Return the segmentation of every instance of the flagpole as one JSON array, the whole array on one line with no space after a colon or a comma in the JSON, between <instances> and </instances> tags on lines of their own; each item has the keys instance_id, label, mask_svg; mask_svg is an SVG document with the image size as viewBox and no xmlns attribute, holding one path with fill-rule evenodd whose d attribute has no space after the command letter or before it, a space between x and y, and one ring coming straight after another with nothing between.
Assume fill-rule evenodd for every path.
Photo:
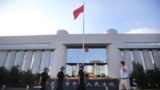
<instances>
[{"instance_id":1,"label":"flagpole","mask_svg":"<svg viewBox=\"0 0 160 90\"><path fill-rule=\"evenodd\" d=\"M84 66L85 58L85 49L84 51L85 45L85 40L84 42L85 38L85 2L83 2L84 7L83 18L83 29L82 42L82 47L83 51L82 49L83 55L82 57L83 63Z\"/></svg>"}]
</instances>

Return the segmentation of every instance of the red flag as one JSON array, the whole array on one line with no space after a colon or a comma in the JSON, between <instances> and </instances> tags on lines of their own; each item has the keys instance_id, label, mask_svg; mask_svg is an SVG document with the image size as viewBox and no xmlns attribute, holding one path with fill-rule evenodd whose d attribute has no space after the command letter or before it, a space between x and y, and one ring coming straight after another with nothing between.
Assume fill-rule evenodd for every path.
<instances>
[{"instance_id":1,"label":"red flag","mask_svg":"<svg viewBox=\"0 0 160 90\"><path fill-rule=\"evenodd\" d=\"M76 19L80 13L84 12L84 5L83 5L80 7L75 10L74 9L73 16L74 14L74 19Z\"/></svg>"}]
</instances>

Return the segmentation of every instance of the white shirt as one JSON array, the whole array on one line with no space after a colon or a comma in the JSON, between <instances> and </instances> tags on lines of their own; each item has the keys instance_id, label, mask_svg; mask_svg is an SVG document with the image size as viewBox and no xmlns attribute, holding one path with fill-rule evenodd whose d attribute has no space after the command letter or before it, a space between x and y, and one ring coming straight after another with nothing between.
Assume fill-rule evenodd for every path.
<instances>
[{"instance_id":1,"label":"white shirt","mask_svg":"<svg viewBox=\"0 0 160 90\"><path fill-rule=\"evenodd\" d=\"M120 72L120 77L123 78L128 78L129 77L128 70L124 65L124 71L121 67Z\"/></svg>"}]
</instances>

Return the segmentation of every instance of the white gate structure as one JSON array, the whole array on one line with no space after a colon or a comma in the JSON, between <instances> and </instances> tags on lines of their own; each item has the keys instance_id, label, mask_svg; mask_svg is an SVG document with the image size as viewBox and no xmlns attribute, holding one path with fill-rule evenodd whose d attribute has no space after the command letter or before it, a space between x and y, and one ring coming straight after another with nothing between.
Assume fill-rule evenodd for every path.
<instances>
[{"instance_id":1,"label":"white gate structure","mask_svg":"<svg viewBox=\"0 0 160 90\"><path fill-rule=\"evenodd\" d=\"M66 59L67 47L74 46L81 46L82 44L82 34L69 34L67 31L63 30L58 30L56 35L51 35L19 36L1 36L0 39L0 67L4 66L8 69L15 65L19 65L19 69L26 71L29 69L34 73L38 73L38 72L42 71L45 66L49 67L51 70L51 77L55 77L61 66L65 65L66 63ZM85 45L94 46L102 46L106 47L107 55L108 71L109 77L114 78L119 78L120 75L119 70L120 66L119 63L122 59L123 60L125 61L130 72L134 69L133 68L132 62L134 61L140 64L145 68L143 69L153 69L156 67L160 69L160 34L120 34L114 29L109 29L107 33L105 34L85 34Z\"/></svg>"}]
</instances>

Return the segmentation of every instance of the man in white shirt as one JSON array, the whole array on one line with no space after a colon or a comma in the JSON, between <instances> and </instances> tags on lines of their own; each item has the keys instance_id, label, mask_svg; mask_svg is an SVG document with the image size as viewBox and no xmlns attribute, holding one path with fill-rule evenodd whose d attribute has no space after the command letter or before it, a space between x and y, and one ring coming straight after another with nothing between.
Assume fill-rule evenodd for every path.
<instances>
[{"instance_id":1,"label":"man in white shirt","mask_svg":"<svg viewBox=\"0 0 160 90\"><path fill-rule=\"evenodd\" d=\"M119 90L130 90L130 86L129 75L128 71L125 65L125 63L126 62L122 61L120 63L120 76L121 80L120 78Z\"/></svg>"}]
</instances>

